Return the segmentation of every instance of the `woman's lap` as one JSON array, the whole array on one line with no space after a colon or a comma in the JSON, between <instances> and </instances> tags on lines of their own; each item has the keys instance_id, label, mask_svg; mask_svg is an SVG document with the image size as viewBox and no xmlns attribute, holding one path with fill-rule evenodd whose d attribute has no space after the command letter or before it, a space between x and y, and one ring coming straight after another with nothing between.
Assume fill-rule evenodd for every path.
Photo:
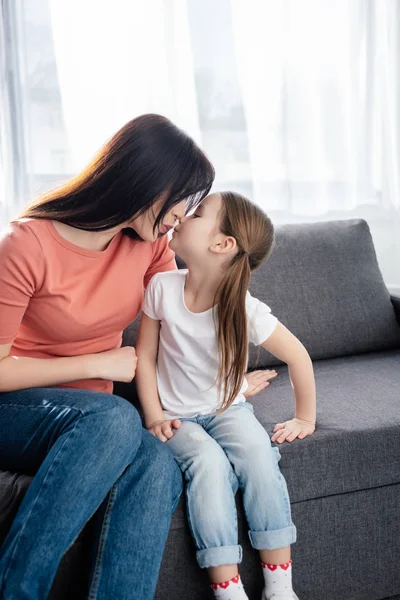
<instances>
[{"instance_id":1,"label":"woman's lap","mask_svg":"<svg viewBox=\"0 0 400 600\"><path fill-rule=\"evenodd\" d=\"M114 395L71 388L31 388L22 390L0 394L0 469L31 473L36 471L59 436L68 431L79 418L87 427L89 436L93 426L90 417L96 415L96 427L103 427L106 432L108 424L120 429L119 435L142 435L140 418L135 408L127 401Z\"/></svg>"},{"instance_id":2,"label":"woman's lap","mask_svg":"<svg viewBox=\"0 0 400 600\"><path fill-rule=\"evenodd\" d=\"M0 588L3 583L4 598L18 597L26 583L33 599L46 597L62 555L114 485L116 500L112 507L108 502L107 542L110 551L97 558L115 571L122 563L127 577L121 581L98 580L95 598L125 597L126 589L139 589L142 598L151 598L171 517L181 486L178 469L165 446L142 429L140 418L133 406L121 398L105 394L65 388L44 388L0 395L0 468L10 470L36 473L0 552ZM151 523L157 524L147 544L143 544L143 538L149 531ZM134 559L139 545L146 558L145 562ZM100 523L102 537L107 523Z\"/></svg>"}]
</instances>

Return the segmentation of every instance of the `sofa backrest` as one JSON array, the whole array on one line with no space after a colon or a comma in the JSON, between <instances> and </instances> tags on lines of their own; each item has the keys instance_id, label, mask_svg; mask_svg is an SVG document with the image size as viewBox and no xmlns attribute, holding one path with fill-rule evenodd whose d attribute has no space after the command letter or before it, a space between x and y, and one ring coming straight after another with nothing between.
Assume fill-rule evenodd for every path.
<instances>
[{"instance_id":1,"label":"sofa backrest","mask_svg":"<svg viewBox=\"0 0 400 600\"><path fill-rule=\"evenodd\" d=\"M269 260L253 273L249 292L270 306L273 313L304 345L314 360L389 349L400 347L400 326L396 319L395 312L381 274L368 224L364 220L354 219L308 224L293 224L276 227L276 245ZM254 347L250 347L249 368L279 365L280 361L262 349L259 353ZM137 333L139 322L137 321L124 331L124 345L136 345ZM178 266L185 266L178 260Z\"/></svg>"},{"instance_id":2,"label":"sofa backrest","mask_svg":"<svg viewBox=\"0 0 400 600\"><path fill-rule=\"evenodd\" d=\"M400 347L400 330L390 298L379 268L369 226L364 220L354 219L308 224L293 224L276 227L276 246L269 260L253 273L250 288L252 294L270 306L273 313L304 345L314 360L389 349ZM270 366L279 364L276 358L261 349L258 366ZM257 351L250 349L250 366L255 368Z\"/></svg>"}]
</instances>

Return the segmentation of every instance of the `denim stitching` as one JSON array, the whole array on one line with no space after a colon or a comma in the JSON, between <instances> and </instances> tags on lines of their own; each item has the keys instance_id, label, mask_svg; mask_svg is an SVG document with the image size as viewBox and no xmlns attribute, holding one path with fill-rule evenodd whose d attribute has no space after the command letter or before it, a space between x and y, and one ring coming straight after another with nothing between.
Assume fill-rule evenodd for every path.
<instances>
[{"instance_id":1,"label":"denim stitching","mask_svg":"<svg viewBox=\"0 0 400 600\"><path fill-rule=\"evenodd\" d=\"M27 409L46 410L50 409L59 408L66 409L78 412L81 416L85 416L84 412L79 408L58 404L51 404L49 403L45 406L32 405L14 404L0 404L0 409L14 408Z\"/></svg>"},{"instance_id":2,"label":"denim stitching","mask_svg":"<svg viewBox=\"0 0 400 600\"><path fill-rule=\"evenodd\" d=\"M189 493L188 486L189 481L187 481L186 488L186 514L189 527L193 537L195 543L196 549L200 549L200 541L195 530L194 529L192 521L190 517L189 503L190 503Z\"/></svg>"},{"instance_id":3,"label":"denim stitching","mask_svg":"<svg viewBox=\"0 0 400 600\"><path fill-rule=\"evenodd\" d=\"M98 590L101 572L101 565L107 536L111 517L111 513L117 494L117 485L115 483L110 492L106 510L104 515L96 559L93 576L88 596L88 600L95 600Z\"/></svg>"}]
</instances>

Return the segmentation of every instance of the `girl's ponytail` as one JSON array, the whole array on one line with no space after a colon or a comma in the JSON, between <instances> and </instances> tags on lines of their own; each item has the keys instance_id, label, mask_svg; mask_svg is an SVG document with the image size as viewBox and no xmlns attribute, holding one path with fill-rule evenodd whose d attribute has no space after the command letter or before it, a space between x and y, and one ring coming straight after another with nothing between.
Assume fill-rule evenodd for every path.
<instances>
[{"instance_id":1,"label":"girl's ponytail","mask_svg":"<svg viewBox=\"0 0 400 600\"><path fill-rule=\"evenodd\" d=\"M246 309L246 295L250 279L249 255L243 251L239 251L216 293L215 303L217 308L216 313L216 323L219 354L219 362L218 385L219 393L222 398L221 408L225 409L231 404L237 396L243 383L243 377L247 367L248 347L248 339Z\"/></svg>"},{"instance_id":2,"label":"girl's ponytail","mask_svg":"<svg viewBox=\"0 0 400 600\"><path fill-rule=\"evenodd\" d=\"M274 244L274 231L272 223L265 213L241 195L224 191L221 195L223 204L220 228L222 233L235 239L237 243L238 250L231 262L215 296L215 304L216 308L214 314L217 335L219 355L219 369L217 381L221 401L220 406L223 411L230 406L239 393L247 367L248 355L248 338L246 304L246 295L249 285L251 272L259 266L263 260L269 256Z\"/></svg>"}]
</instances>

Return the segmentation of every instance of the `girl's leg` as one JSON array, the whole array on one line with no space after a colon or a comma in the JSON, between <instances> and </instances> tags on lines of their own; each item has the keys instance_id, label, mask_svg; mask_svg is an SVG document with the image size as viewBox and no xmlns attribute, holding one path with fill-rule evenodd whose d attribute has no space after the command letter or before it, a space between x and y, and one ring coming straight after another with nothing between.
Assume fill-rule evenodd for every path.
<instances>
[{"instance_id":1,"label":"girl's leg","mask_svg":"<svg viewBox=\"0 0 400 600\"><path fill-rule=\"evenodd\" d=\"M269 436L254 415L250 404L232 405L228 410L216 416L207 427L207 431L223 448L232 464L242 490L245 512L250 528L249 535L252 546L260 552L266 578L279 567L279 574L283 573L285 582L283 586L291 589L291 572L290 545L296 541L296 529L291 519L291 508L286 483L278 467L280 456L278 448L272 448Z\"/></svg>"},{"instance_id":2,"label":"girl's leg","mask_svg":"<svg viewBox=\"0 0 400 600\"><path fill-rule=\"evenodd\" d=\"M242 595L237 598L247 598L239 581L237 565L242 560L242 550L237 541L237 519L234 495L237 489L237 481L227 457L219 445L206 433L201 425L190 421L184 421L181 427L167 443L185 476L188 520L197 551L197 560L200 567L208 569L216 596L219 598L228 585L241 587ZM232 599L237 597L232 595Z\"/></svg>"},{"instance_id":3,"label":"girl's leg","mask_svg":"<svg viewBox=\"0 0 400 600\"><path fill-rule=\"evenodd\" d=\"M81 390L57 388L40 388L0 394L0 469L36 474L24 498L8 535L0 551L0 595L3 600L39 600L47 597L61 558L117 480L124 481L125 469L134 461L142 440L142 427L137 411L127 401L112 395ZM127 548L115 544L116 555L126 560ZM146 570L141 569L134 574L140 579L149 577ZM143 499L134 518L139 518ZM139 467L136 480L141 480ZM166 453L165 464L170 464ZM144 471L143 460L140 464ZM158 513L155 507L155 519Z\"/></svg>"}]
</instances>

